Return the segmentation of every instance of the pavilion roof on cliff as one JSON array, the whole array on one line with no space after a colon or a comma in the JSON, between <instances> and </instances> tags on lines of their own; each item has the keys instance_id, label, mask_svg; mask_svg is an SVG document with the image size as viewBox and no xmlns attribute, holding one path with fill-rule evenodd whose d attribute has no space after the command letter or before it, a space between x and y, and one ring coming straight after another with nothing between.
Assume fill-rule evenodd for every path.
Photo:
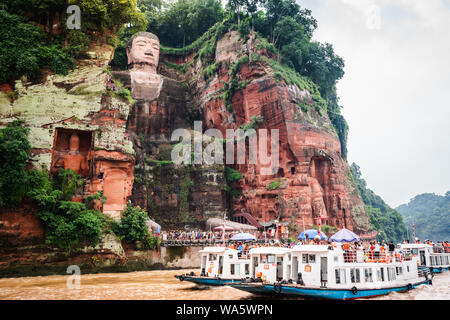
<instances>
[{"instance_id":1,"label":"pavilion roof on cliff","mask_svg":"<svg viewBox=\"0 0 450 320\"><path fill-rule=\"evenodd\" d=\"M257 230L257 228L253 226L245 224L243 224L231 221L225 220L225 226L228 226L234 228L234 230ZM206 227L209 229L211 226L211 229L216 227L223 226L224 224L224 220L219 218L211 218L206 221Z\"/></svg>"}]
</instances>

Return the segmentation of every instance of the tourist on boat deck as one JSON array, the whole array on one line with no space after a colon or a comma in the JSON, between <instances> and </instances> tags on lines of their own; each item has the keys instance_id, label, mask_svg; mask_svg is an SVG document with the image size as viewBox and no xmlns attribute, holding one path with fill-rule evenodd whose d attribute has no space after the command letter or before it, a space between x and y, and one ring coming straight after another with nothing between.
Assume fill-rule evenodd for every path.
<instances>
[{"instance_id":1,"label":"tourist on boat deck","mask_svg":"<svg viewBox=\"0 0 450 320\"><path fill-rule=\"evenodd\" d=\"M391 256L392 257L393 257L395 248L395 246L391 240L389 243L389 252Z\"/></svg>"},{"instance_id":2,"label":"tourist on boat deck","mask_svg":"<svg viewBox=\"0 0 450 320\"><path fill-rule=\"evenodd\" d=\"M374 251L374 257L375 259L379 259L380 257L380 248L381 248L379 244L377 243L379 242L375 242Z\"/></svg>"}]
</instances>

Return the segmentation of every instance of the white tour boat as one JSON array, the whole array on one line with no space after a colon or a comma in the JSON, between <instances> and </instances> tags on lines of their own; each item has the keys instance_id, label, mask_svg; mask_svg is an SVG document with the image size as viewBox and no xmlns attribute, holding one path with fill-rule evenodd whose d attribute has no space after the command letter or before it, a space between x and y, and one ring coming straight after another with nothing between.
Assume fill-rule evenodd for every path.
<instances>
[{"instance_id":1,"label":"white tour boat","mask_svg":"<svg viewBox=\"0 0 450 320\"><path fill-rule=\"evenodd\" d=\"M352 299L363 298L387 294L391 292L409 290L422 284L431 284L431 276L428 269L418 268L418 256L404 257L398 254L393 256L382 254L375 256L371 254L364 254L363 250L351 251L344 251L339 247L335 248L325 245L300 245L291 249L273 248L260 248L250 250L250 268L254 272L251 279L238 284L230 284L235 288L257 294L277 294L328 299Z\"/></svg>"},{"instance_id":2,"label":"white tour boat","mask_svg":"<svg viewBox=\"0 0 450 320\"><path fill-rule=\"evenodd\" d=\"M427 268L434 273L438 273L449 270L450 266L450 253L438 252L437 248L427 244L419 244L415 243L413 244L400 244L401 248L406 256L419 257L419 266L422 267Z\"/></svg>"},{"instance_id":3,"label":"white tour boat","mask_svg":"<svg viewBox=\"0 0 450 320\"><path fill-rule=\"evenodd\" d=\"M201 257L201 264L200 275L196 275L193 273L174 276L181 281L190 281L198 284L218 286L223 285L242 282L246 278L250 278L250 260L246 254L234 249L221 246L223 247L206 247L200 251Z\"/></svg>"}]
</instances>

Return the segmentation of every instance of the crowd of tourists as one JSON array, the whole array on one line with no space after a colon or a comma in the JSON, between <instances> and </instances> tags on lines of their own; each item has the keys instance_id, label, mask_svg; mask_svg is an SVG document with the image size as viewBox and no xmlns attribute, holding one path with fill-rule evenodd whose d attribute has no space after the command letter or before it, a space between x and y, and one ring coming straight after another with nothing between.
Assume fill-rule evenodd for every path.
<instances>
[{"instance_id":1,"label":"crowd of tourists","mask_svg":"<svg viewBox=\"0 0 450 320\"><path fill-rule=\"evenodd\" d=\"M170 231L163 231L160 235L162 241L199 241L203 242L210 241L218 241L222 240L222 231L209 231L193 230L189 231L179 230L172 230ZM275 238L273 234L268 233L264 234L264 232L257 231L250 233L258 239L264 240L265 239L272 240ZM241 232L239 231L233 231L231 232L226 232L224 236L225 240L228 240L236 234Z\"/></svg>"},{"instance_id":2,"label":"crowd of tourists","mask_svg":"<svg viewBox=\"0 0 450 320\"><path fill-rule=\"evenodd\" d=\"M292 247L296 245L319 245L328 245L330 251L339 247L344 251L344 257L346 261L350 262L362 259L367 262L381 262L394 259L403 259L404 255L400 246L395 245L392 241L388 242L369 241L349 242L340 243L316 238L293 241L286 239L276 240L274 235L268 232L266 233L257 231L252 233L259 241L235 242L229 240L239 231L226 232L224 238L230 247L242 252L243 255L247 254L249 249L262 246L288 247ZM188 231L178 230L172 230L170 231L163 231L160 236L163 242L172 241L199 242L221 242L223 238L222 231L210 231L192 230ZM423 242L417 239L415 243L424 243L433 246L433 251L442 253L445 252L450 253L450 244L446 241L441 241L433 242L427 239ZM409 243L406 239L403 243Z\"/></svg>"}]
</instances>

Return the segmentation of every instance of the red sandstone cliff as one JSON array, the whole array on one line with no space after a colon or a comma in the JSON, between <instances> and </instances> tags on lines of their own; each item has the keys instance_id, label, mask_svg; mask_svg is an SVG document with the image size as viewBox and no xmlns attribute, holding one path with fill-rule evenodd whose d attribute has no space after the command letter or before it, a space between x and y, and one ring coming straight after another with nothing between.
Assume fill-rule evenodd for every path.
<instances>
[{"instance_id":1,"label":"red sandstone cliff","mask_svg":"<svg viewBox=\"0 0 450 320\"><path fill-rule=\"evenodd\" d=\"M232 214L246 211L261 221L267 222L276 219L282 222L290 222L300 226L304 223L308 228L317 223L316 217L321 216L325 218L322 223L340 228L345 227L358 232L368 231L370 226L361 197L351 177L348 165L341 155L339 138L326 113L311 107L306 111L299 106L312 104L313 100L309 92L276 77L273 70L265 59L257 59L240 65L236 77L239 83L245 83L245 88L234 91L231 102L231 108L227 108L222 94L226 89L225 85L230 82L232 76L230 71L246 53L250 57L270 57L265 50L257 50L257 40L251 38L245 43L234 30L224 35L217 43L214 63L222 62L215 75L206 81L202 72L206 66L198 57L198 53L193 53L183 58L166 55L162 58L180 64L190 62L191 66L184 75L177 74L165 67L160 68L161 73L190 82L189 92L192 100L191 104L199 114L205 128L218 128L225 138L225 129L237 129L242 125L251 122L255 117L263 120L257 126L261 129L278 129L280 142L279 170L272 175L261 175L262 163L233 166L244 176L234 187L241 189L242 196L232 198ZM267 187L275 182L276 188Z\"/></svg>"}]
</instances>

